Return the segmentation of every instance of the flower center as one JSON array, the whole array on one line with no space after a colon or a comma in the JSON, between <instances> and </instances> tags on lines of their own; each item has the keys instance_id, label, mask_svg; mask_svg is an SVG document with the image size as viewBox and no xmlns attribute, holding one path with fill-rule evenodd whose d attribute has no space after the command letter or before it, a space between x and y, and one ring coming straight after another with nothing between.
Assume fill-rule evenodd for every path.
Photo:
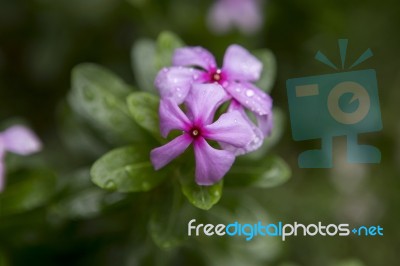
<instances>
[{"instance_id":1,"label":"flower center","mask_svg":"<svg viewBox=\"0 0 400 266\"><path fill-rule=\"evenodd\" d=\"M219 83L220 82L222 78L221 71L220 69L217 69L211 76L212 81L215 82Z\"/></svg>"},{"instance_id":2,"label":"flower center","mask_svg":"<svg viewBox=\"0 0 400 266\"><path fill-rule=\"evenodd\" d=\"M200 136L201 134L201 132L199 128L195 127L190 130L190 135L194 138L196 138Z\"/></svg>"}]
</instances>

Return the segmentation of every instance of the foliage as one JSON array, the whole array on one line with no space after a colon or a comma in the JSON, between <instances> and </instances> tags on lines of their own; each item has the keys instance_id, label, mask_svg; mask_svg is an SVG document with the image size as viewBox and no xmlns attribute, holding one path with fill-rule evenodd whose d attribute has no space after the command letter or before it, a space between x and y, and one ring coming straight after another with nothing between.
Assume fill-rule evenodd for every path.
<instances>
[{"instance_id":1,"label":"foliage","mask_svg":"<svg viewBox=\"0 0 400 266\"><path fill-rule=\"evenodd\" d=\"M245 36L236 30L222 37L214 35L207 29L205 19L211 1L159 0L17 1L7 0L0 2L0 130L19 122L14 116L23 117L44 142L45 149L39 154L24 158L10 153L4 159L7 170L6 189L0 196L0 265L260 265L283 266L398 265L398 236L397 232L400 182L398 125L399 69L395 59L399 54L398 15L400 6L394 0L372 1L265 1L263 29L255 35ZM154 85L154 77L162 67L170 65L172 51L184 45L200 45L214 52L220 64L226 47L235 42L247 48L264 63L263 75L256 85L273 96L275 129L258 151L238 158L234 166L222 182L208 188L194 184L193 155L187 152L162 171L155 171L149 161L149 150L169 141L160 137L158 115L159 96ZM350 38L355 52L371 47L375 54L374 59L362 66L377 70L384 125L383 132L361 136L360 141L378 146L382 152L382 165L343 165L345 144L335 139L335 159L338 166L330 170L306 170L297 168L296 156L308 146L318 147L319 143L298 143L291 140L287 111L285 82L288 78L331 73L329 69L312 60L314 53L321 48L331 58L335 58L337 47L332 45L336 38ZM269 221L299 221L312 223L321 219L328 223L381 224L385 229L385 238L293 238L283 243L272 238L261 238L247 242L242 238L187 237L187 222L194 218L200 223L217 223Z\"/></svg>"}]
</instances>

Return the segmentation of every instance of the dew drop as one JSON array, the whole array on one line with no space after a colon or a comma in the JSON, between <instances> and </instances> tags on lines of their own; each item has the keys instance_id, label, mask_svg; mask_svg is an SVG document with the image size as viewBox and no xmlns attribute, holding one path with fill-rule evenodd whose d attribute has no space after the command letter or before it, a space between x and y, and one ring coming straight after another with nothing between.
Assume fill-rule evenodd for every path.
<instances>
[{"instance_id":1,"label":"dew drop","mask_svg":"<svg viewBox=\"0 0 400 266\"><path fill-rule=\"evenodd\" d=\"M253 97L254 95L254 91L250 89L249 88L246 92L246 96L249 97Z\"/></svg>"},{"instance_id":2,"label":"dew drop","mask_svg":"<svg viewBox=\"0 0 400 266\"><path fill-rule=\"evenodd\" d=\"M170 70L167 68L163 68L164 73L165 72L168 72Z\"/></svg>"},{"instance_id":3,"label":"dew drop","mask_svg":"<svg viewBox=\"0 0 400 266\"><path fill-rule=\"evenodd\" d=\"M104 186L105 189L110 190L116 190L117 186L114 181L110 180L106 181L106 182Z\"/></svg>"},{"instance_id":4,"label":"dew drop","mask_svg":"<svg viewBox=\"0 0 400 266\"><path fill-rule=\"evenodd\" d=\"M133 167L128 165L129 166L125 166L125 171L129 173L127 174L133 174L131 173L135 170L134 169Z\"/></svg>"}]
</instances>

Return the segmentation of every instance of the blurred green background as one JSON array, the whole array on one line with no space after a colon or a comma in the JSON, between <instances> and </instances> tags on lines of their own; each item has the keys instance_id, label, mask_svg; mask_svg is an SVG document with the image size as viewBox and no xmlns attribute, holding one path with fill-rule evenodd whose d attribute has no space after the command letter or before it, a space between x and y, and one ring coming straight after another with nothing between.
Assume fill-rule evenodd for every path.
<instances>
[{"instance_id":1,"label":"blurred green background","mask_svg":"<svg viewBox=\"0 0 400 266\"><path fill-rule=\"evenodd\" d=\"M346 266L394 266L400 263L400 232L397 228L400 217L400 128L398 115L400 111L400 63L400 3L395 0L327 0L323 1L303 0L269 0L263 7L265 22L262 29L255 35L247 36L235 31L223 36L212 34L206 26L206 14L213 1L157 0L0 0L0 123L21 118L36 131L47 147L43 154L24 159L8 157L9 182L15 182L27 166L36 165L52 168L35 174L48 178L50 185L38 188L44 204L29 211L0 217L0 265L234 265L319 266L323 265ZM173 31L188 45L201 45L213 52L220 61L227 46L233 43L239 43L250 50L268 48L274 52L278 63L277 79L272 94L274 104L282 109L286 117L284 134L273 150L288 162L292 169L292 178L284 185L269 189L225 189L222 201L207 214L209 219L225 214L229 222L242 217L253 222L260 216L272 221L312 223L348 223L358 225L381 225L384 229L385 237L293 237L284 242L277 240L259 240L248 243L243 240L221 239L189 239L181 246L168 249L159 248L148 235L149 219L147 208L157 191L152 194L136 193L125 195L104 192L92 185L88 177L87 167L110 147L97 143L102 139L86 140L82 150L74 151L75 135L67 141L62 127L69 122L61 117L66 112L65 98L70 88L71 68L82 62L93 62L109 68L130 84L136 84L131 65L130 51L134 42L141 38L155 39L160 32L165 30ZM285 82L290 78L330 73L334 71L313 59L316 51L321 50L335 63L339 62L337 42L339 38L349 38L348 60L353 61L369 47L375 55L358 68L363 69L373 68L377 72L383 123L383 131L362 136L361 140L380 147L383 161L378 165L350 165L345 162L345 138L337 138L334 143L335 167L329 170L304 170L297 167L297 155L319 142L293 142L289 126ZM188 217L180 216L182 232L186 232ZM46 191L54 188L59 192L46 196ZM0 211L7 212L7 207L0 202Z\"/></svg>"}]
</instances>

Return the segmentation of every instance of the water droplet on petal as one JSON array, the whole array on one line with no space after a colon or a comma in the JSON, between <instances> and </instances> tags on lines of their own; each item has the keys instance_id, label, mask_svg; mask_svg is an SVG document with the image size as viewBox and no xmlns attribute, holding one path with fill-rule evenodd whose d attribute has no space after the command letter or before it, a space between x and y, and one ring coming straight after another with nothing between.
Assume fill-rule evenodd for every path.
<instances>
[{"instance_id":1,"label":"water droplet on petal","mask_svg":"<svg viewBox=\"0 0 400 266\"><path fill-rule=\"evenodd\" d=\"M163 68L164 73L165 72L168 72L170 70L167 68Z\"/></svg>"},{"instance_id":2,"label":"water droplet on petal","mask_svg":"<svg viewBox=\"0 0 400 266\"><path fill-rule=\"evenodd\" d=\"M250 89L249 88L246 92L246 96L249 97L253 97L254 95L254 91Z\"/></svg>"}]
</instances>

